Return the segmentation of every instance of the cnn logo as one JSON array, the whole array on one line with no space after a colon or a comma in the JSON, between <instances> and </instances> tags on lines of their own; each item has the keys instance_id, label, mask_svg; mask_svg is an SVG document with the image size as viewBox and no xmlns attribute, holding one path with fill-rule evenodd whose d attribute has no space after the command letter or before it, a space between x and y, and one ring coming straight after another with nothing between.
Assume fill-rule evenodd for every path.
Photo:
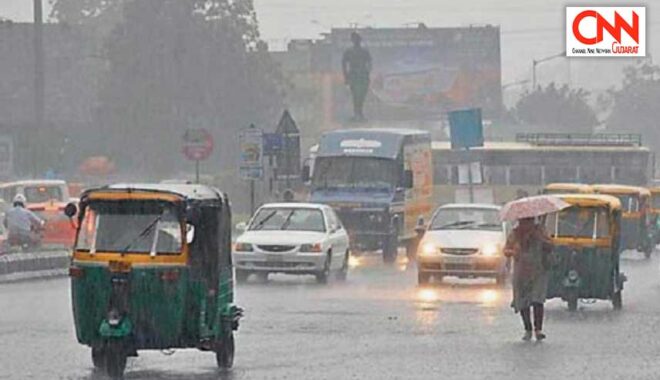
<instances>
[{"instance_id":1,"label":"cnn logo","mask_svg":"<svg viewBox=\"0 0 660 380\"><path fill-rule=\"evenodd\" d=\"M566 7L566 48L567 56L596 57L604 56L613 57L644 57L646 50L646 7Z\"/></svg>"}]
</instances>

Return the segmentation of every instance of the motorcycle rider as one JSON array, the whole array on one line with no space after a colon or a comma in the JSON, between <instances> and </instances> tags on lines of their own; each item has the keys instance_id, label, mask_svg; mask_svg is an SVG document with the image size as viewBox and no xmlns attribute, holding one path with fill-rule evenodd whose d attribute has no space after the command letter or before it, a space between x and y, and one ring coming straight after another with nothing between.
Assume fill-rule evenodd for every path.
<instances>
[{"instance_id":1,"label":"motorcycle rider","mask_svg":"<svg viewBox=\"0 0 660 380\"><path fill-rule=\"evenodd\" d=\"M40 238L38 231L43 228L45 222L34 213L25 208L26 197L22 194L17 194L14 198L13 203L13 207L6 212L4 222L5 227L8 229L8 238L10 245L31 246L37 246L40 242Z\"/></svg>"}]
</instances>

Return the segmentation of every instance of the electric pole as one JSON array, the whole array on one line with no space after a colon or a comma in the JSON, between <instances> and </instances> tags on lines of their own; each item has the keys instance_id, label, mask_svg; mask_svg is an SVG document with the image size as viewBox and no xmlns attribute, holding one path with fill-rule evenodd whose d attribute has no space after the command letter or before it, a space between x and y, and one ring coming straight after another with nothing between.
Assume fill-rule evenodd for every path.
<instances>
[{"instance_id":1,"label":"electric pole","mask_svg":"<svg viewBox=\"0 0 660 380\"><path fill-rule=\"evenodd\" d=\"M42 0L33 0L34 20L34 34L33 38L34 50L34 110L35 122L34 129L37 134L43 130L45 118L45 84L44 61L43 30L43 9ZM35 178L38 174L38 152L40 147L34 145L41 145L41 141L37 140L39 144L34 144L31 150L32 174Z\"/></svg>"}]
</instances>

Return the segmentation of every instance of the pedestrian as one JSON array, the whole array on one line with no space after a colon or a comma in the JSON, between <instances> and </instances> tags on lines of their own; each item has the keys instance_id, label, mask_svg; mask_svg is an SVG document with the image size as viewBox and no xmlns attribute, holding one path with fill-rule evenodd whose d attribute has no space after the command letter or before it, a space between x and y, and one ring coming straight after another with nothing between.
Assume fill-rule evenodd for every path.
<instances>
[{"instance_id":1,"label":"pedestrian","mask_svg":"<svg viewBox=\"0 0 660 380\"><path fill-rule=\"evenodd\" d=\"M356 32L352 32L351 37L352 47L345 51L342 58L342 67L345 83L350 89L352 95L354 114L353 121L365 121L363 109L370 83L370 74L372 67L372 59L368 50L362 46L362 37Z\"/></svg>"},{"instance_id":2,"label":"pedestrian","mask_svg":"<svg viewBox=\"0 0 660 380\"><path fill-rule=\"evenodd\" d=\"M541 223L536 224L534 218L525 218L519 220L518 224L509 235L505 247L505 255L514 259L513 287L513 297L512 306L515 312L521 314L525 332L522 340L527 341L532 339L533 334L539 342L547 337L543 332L544 306L547 290L550 265L551 265L552 242ZM532 321L532 309L533 311L533 324Z\"/></svg>"},{"instance_id":3,"label":"pedestrian","mask_svg":"<svg viewBox=\"0 0 660 380\"><path fill-rule=\"evenodd\" d=\"M32 247L36 246L41 242L37 232L44 226L44 221L31 211L25 208L26 197L22 194L17 194L14 198L13 203L13 207L6 212L4 222L5 227L8 229L8 240L11 245L17 245L21 246L26 245Z\"/></svg>"}]
</instances>

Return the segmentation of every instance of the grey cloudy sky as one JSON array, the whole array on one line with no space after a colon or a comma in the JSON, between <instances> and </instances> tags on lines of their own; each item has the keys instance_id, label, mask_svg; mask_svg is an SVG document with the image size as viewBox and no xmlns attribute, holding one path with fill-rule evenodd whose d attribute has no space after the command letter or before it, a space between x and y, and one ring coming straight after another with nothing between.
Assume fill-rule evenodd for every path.
<instances>
[{"instance_id":1,"label":"grey cloudy sky","mask_svg":"<svg viewBox=\"0 0 660 380\"><path fill-rule=\"evenodd\" d=\"M504 83L530 78L532 60L555 54L564 50L564 1L532 0L466 0L462 1L430 0L255 0L262 36L274 49L282 49L291 38L315 38L335 25L345 27L351 24L379 27L399 27L410 23L423 22L430 26L461 26L491 24L501 25L502 31L502 73ZM601 90L619 82L621 66L632 61L618 58L614 60L556 60L543 65L538 74L540 83L552 81L566 82L588 88ZM27 21L31 20L32 0L0 0L0 16L18 21ZM652 38L660 32L660 7L647 7L647 51L656 58L660 53L660 39ZM620 5L621 0L582 0L579 4ZM43 0L47 8L48 0Z\"/></svg>"}]
</instances>

